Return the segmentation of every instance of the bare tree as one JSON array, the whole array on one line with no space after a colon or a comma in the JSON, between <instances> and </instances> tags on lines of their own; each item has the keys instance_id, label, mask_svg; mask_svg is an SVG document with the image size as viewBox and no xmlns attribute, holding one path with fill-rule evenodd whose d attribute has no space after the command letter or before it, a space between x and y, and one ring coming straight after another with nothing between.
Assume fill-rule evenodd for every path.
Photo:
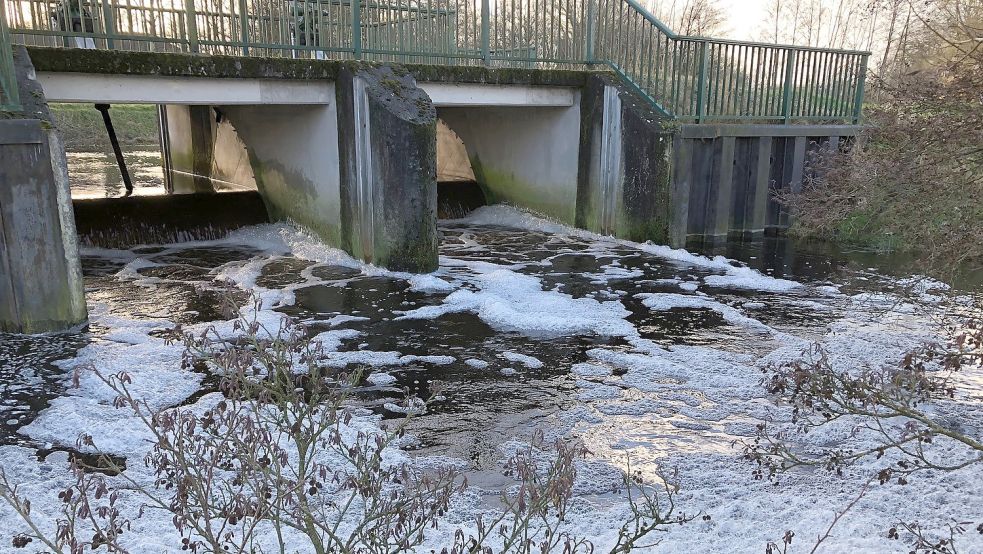
<instances>
[{"instance_id":1,"label":"bare tree","mask_svg":"<svg viewBox=\"0 0 983 554\"><path fill-rule=\"evenodd\" d=\"M726 17L725 10L721 6L719 0L652 0L648 6L653 14L678 34L689 36L710 36L722 33L725 29Z\"/></svg>"}]
</instances>

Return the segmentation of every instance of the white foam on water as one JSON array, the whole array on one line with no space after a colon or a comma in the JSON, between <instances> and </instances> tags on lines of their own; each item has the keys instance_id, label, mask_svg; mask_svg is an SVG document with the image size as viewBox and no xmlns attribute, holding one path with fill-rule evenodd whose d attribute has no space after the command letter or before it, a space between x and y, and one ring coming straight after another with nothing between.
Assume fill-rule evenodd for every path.
<instances>
[{"instance_id":1,"label":"white foam on water","mask_svg":"<svg viewBox=\"0 0 983 554\"><path fill-rule=\"evenodd\" d=\"M464 359L464 363L470 367L476 369L484 369L490 366L489 362L478 359L470 358L465 360Z\"/></svg>"},{"instance_id":2,"label":"white foam on water","mask_svg":"<svg viewBox=\"0 0 983 554\"><path fill-rule=\"evenodd\" d=\"M739 310L703 296L672 293L639 293L634 296L640 299L645 306L654 311L664 311L674 309L707 309L718 313L730 324L743 327L758 333L771 333L772 329L759 321L745 315Z\"/></svg>"},{"instance_id":3,"label":"white foam on water","mask_svg":"<svg viewBox=\"0 0 983 554\"><path fill-rule=\"evenodd\" d=\"M371 384L377 386L386 386L391 385L397 381L396 377L388 373L382 372L373 372L366 377L366 381Z\"/></svg>"},{"instance_id":4,"label":"white foam on water","mask_svg":"<svg viewBox=\"0 0 983 554\"><path fill-rule=\"evenodd\" d=\"M730 288L771 292L788 292L802 287L802 283L768 276L748 267L729 267L725 275L709 275L702 278L705 284L712 287L723 288Z\"/></svg>"},{"instance_id":5,"label":"white foam on water","mask_svg":"<svg viewBox=\"0 0 983 554\"><path fill-rule=\"evenodd\" d=\"M691 253L683 249L676 249L666 246L649 243L639 243L600 235L551 221L530 212L521 210L505 205L497 204L476 209L466 217L456 222L484 225L496 225L581 238L596 242L629 247L687 266L724 272L724 275L715 276L706 283L711 286L738 288L771 292L787 292L803 286L799 283L768 276L721 256L711 258Z\"/></svg>"},{"instance_id":6,"label":"white foam on water","mask_svg":"<svg viewBox=\"0 0 983 554\"><path fill-rule=\"evenodd\" d=\"M569 295L554 291L544 291L538 278L504 269L497 269L476 275L471 282L478 287L477 291L462 289L447 296L441 305L423 307L403 313L396 320L434 319L449 313L472 312L493 328L500 331L514 331L528 336L545 338L576 335L623 336L634 336L636 332L633 326L624 319L630 314L619 301L600 302L589 298L576 299Z\"/></svg>"},{"instance_id":7,"label":"white foam on water","mask_svg":"<svg viewBox=\"0 0 983 554\"><path fill-rule=\"evenodd\" d=\"M425 274L421 275L414 275L409 278L410 290L429 294L440 293L447 293L456 290L457 286L431 274Z\"/></svg>"},{"instance_id":8,"label":"white foam on water","mask_svg":"<svg viewBox=\"0 0 983 554\"><path fill-rule=\"evenodd\" d=\"M538 369L544 367L544 363L537 358L519 353L510 351L507 351L500 354L500 356L511 362L520 363L530 369Z\"/></svg>"}]
</instances>

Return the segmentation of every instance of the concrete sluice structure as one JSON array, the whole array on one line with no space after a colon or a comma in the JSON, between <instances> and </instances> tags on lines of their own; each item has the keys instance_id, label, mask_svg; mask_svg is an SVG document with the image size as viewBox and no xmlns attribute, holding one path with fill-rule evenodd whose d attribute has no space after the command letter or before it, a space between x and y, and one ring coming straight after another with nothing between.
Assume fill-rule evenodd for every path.
<instances>
[{"instance_id":1,"label":"concrete sluice structure","mask_svg":"<svg viewBox=\"0 0 983 554\"><path fill-rule=\"evenodd\" d=\"M160 105L166 188L175 195L257 190L271 220L291 220L366 262L401 271L428 272L437 268L437 168L459 177L440 184L446 188L473 175L487 203L505 202L584 229L629 239L677 246L732 237L753 238L788 226L788 216L774 200L774 191L801 187L811 150L834 147L857 131L857 126L680 124L661 116L610 72L376 64L352 62L18 47L19 82L37 100L34 132L49 137L39 146L41 158L63 159L64 153L44 109L44 102L141 103ZM68 310L40 318L43 324L25 324L23 316L0 313L0 329L19 331L49 330L85 320L74 234L65 173L51 176L51 162L17 170L31 172L38 204L35 216L3 212L4 228L18 229L42 218L51 229L47 258L65 263L49 272L59 276ZM36 263L25 259L0 264L0 295L46 297L36 292L4 292ZM0 153L6 169L19 153L17 122L0 121ZM7 252L17 240L8 234L2 237Z\"/></svg>"}]
</instances>

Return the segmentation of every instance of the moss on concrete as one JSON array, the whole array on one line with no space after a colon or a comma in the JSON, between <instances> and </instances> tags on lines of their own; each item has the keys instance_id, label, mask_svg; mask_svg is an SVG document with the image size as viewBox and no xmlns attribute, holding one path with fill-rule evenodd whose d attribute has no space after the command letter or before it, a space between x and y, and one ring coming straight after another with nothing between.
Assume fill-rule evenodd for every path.
<instances>
[{"instance_id":1,"label":"moss on concrete","mask_svg":"<svg viewBox=\"0 0 983 554\"><path fill-rule=\"evenodd\" d=\"M483 67L415 64L401 65L377 62L229 56L155 52L138 52L38 47L28 47L28 51L38 71L53 72L146 75L227 78L274 78L312 80L322 79L336 80L343 67L354 73L362 69L392 66L397 77L412 76L417 82L440 82L570 86L582 87L589 75L608 72L517 68L487 68Z\"/></svg>"},{"instance_id":2,"label":"moss on concrete","mask_svg":"<svg viewBox=\"0 0 983 554\"><path fill-rule=\"evenodd\" d=\"M477 157L472 157L471 163L476 179L489 204L500 203L505 203L529 209L569 225L574 225L576 208L572 203L559 201L549 201L554 197L542 184L536 185L516 178L514 174L497 170L488 166Z\"/></svg>"}]
</instances>

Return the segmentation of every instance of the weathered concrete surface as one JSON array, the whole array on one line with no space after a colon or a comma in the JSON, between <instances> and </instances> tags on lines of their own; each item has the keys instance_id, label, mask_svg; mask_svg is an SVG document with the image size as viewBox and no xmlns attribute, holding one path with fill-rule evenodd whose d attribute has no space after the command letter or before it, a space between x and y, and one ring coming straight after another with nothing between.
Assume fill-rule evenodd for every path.
<instances>
[{"instance_id":1,"label":"weathered concrete surface","mask_svg":"<svg viewBox=\"0 0 983 554\"><path fill-rule=\"evenodd\" d=\"M503 202L530 209L569 224L575 224L577 196L578 161L580 153L580 91L575 93L575 104L569 107L526 108L485 107L481 108L440 108L437 113L464 142L477 181L482 187L489 203Z\"/></svg>"},{"instance_id":2,"label":"weathered concrete surface","mask_svg":"<svg viewBox=\"0 0 983 554\"><path fill-rule=\"evenodd\" d=\"M15 47L15 70L23 106L19 120L14 113L0 121L0 331L33 333L62 330L84 322L87 317L77 240L72 210L64 149L56 131L30 59L23 48Z\"/></svg>"},{"instance_id":3,"label":"weathered concrete surface","mask_svg":"<svg viewBox=\"0 0 983 554\"><path fill-rule=\"evenodd\" d=\"M212 55L207 56L177 53L123 51L30 47L29 51L38 71L58 73L119 74L179 77L198 77L247 79L337 80L343 68L352 66L352 62L302 59L222 56ZM409 64L402 66L419 82L429 82L582 87L593 71L525 69L519 68L489 68L474 66L453 66ZM369 68L382 68L382 63L360 62L356 67Z\"/></svg>"},{"instance_id":4,"label":"weathered concrete surface","mask_svg":"<svg viewBox=\"0 0 983 554\"><path fill-rule=\"evenodd\" d=\"M666 121L610 77L594 76L588 79L581 103L581 130L576 225L580 227L632 240L665 243L669 241L672 218L670 179L670 163L672 132Z\"/></svg>"},{"instance_id":5,"label":"weathered concrete surface","mask_svg":"<svg viewBox=\"0 0 983 554\"><path fill-rule=\"evenodd\" d=\"M257 187L273 220L291 220L311 230L328 244L342 246L337 109L334 103L326 106L226 106L220 107L246 147ZM325 87L335 88L332 83L324 83Z\"/></svg>"},{"instance_id":6,"label":"weathered concrete surface","mask_svg":"<svg viewBox=\"0 0 983 554\"><path fill-rule=\"evenodd\" d=\"M432 103L410 74L399 68L351 65L341 70L337 84L338 112L338 148L340 164L342 246L356 257L391 269L414 272L430 272L438 267L436 216L437 203L436 172L437 116Z\"/></svg>"},{"instance_id":7,"label":"weathered concrete surface","mask_svg":"<svg viewBox=\"0 0 983 554\"><path fill-rule=\"evenodd\" d=\"M231 231L249 225L254 225L269 222L262 198L254 191L217 194L198 194L147 196L133 196L124 198L82 199L73 201L76 223L80 239L84 245L108 248L128 248L143 244L161 244L193 240L210 240L222 238Z\"/></svg>"}]
</instances>

